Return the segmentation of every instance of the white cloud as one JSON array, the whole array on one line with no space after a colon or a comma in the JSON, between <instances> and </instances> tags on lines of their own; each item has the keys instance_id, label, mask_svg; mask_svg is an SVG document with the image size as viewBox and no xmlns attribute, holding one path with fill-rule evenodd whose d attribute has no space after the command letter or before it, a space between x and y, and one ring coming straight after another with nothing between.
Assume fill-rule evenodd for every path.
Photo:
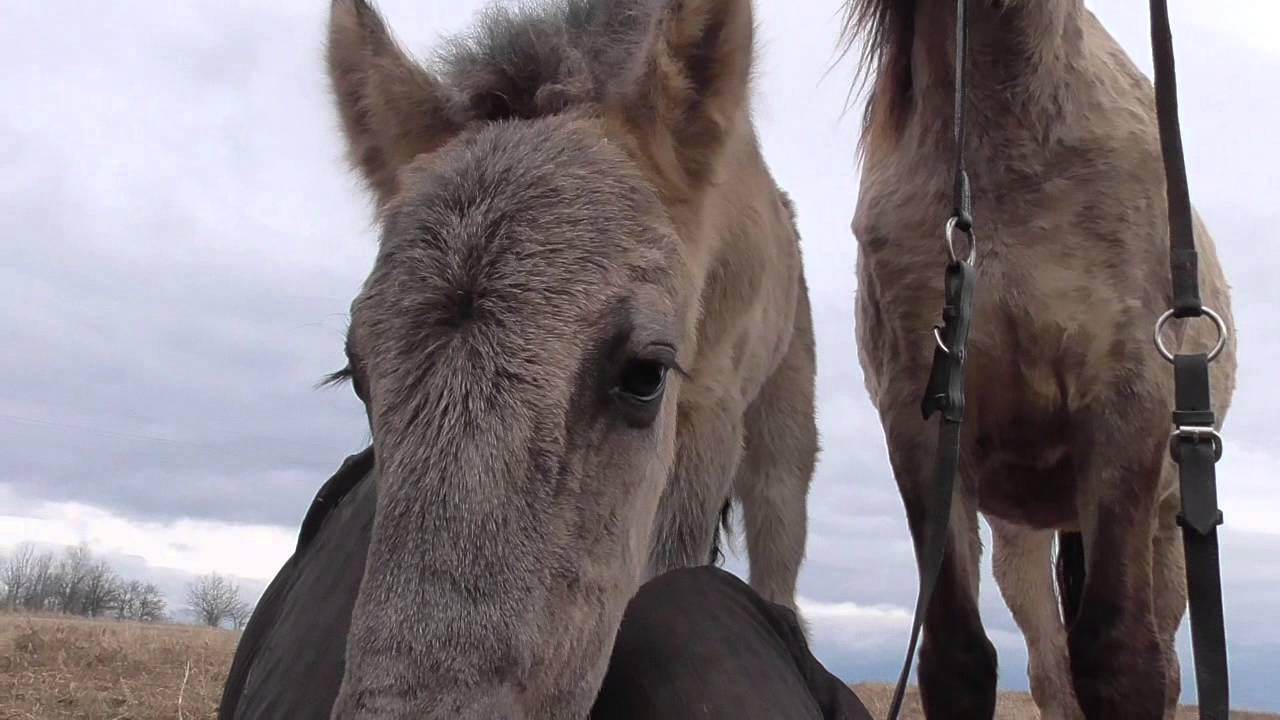
<instances>
[{"instance_id":1,"label":"white cloud","mask_svg":"<svg viewBox=\"0 0 1280 720\"><path fill-rule=\"evenodd\" d=\"M820 635L826 642L837 643L850 650L899 645L911 629L911 613L904 608L884 605L868 606L849 601L832 603L822 602L799 596L796 601L799 610L815 635Z\"/></svg>"},{"instance_id":2,"label":"white cloud","mask_svg":"<svg viewBox=\"0 0 1280 720\"><path fill-rule=\"evenodd\" d=\"M73 545L85 541L99 554L141 557L152 570L173 570L195 575L212 572L268 582L292 552L296 539L296 530L266 525L244 525L186 519L157 522L145 522L129 519L92 506L73 502L41 502L32 507L26 507L21 515L0 514L0 550L28 541L46 545ZM0 499L10 500L13 496L0 491ZM15 507L7 501L5 507Z\"/></svg>"}]
</instances>

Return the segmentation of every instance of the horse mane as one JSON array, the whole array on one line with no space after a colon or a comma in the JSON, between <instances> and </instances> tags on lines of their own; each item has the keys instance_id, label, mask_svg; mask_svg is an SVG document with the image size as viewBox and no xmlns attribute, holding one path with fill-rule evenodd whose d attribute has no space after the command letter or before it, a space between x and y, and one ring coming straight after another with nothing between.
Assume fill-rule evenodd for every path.
<instances>
[{"instance_id":1,"label":"horse mane","mask_svg":"<svg viewBox=\"0 0 1280 720\"><path fill-rule=\"evenodd\" d=\"M556 113L577 105L603 102L619 77L628 77L626 70L642 40L653 13L645 0L545 0L516 6L496 5L486 8L467 32L444 40L431 65L452 92L465 114L493 120L534 118Z\"/></svg>"},{"instance_id":2,"label":"horse mane","mask_svg":"<svg viewBox=\"0 0 1280 720\"><path fill-rule=\"evenodd\" d=\"M858 63L853 89L865 88L868 81L872 84L863 119L862 148L890 141L897 136L905 124L910 104L912 83L911 56L915 24L915 0L846 0L841 39L845 54L858 47Z\"/></svg>"}]
</instances>

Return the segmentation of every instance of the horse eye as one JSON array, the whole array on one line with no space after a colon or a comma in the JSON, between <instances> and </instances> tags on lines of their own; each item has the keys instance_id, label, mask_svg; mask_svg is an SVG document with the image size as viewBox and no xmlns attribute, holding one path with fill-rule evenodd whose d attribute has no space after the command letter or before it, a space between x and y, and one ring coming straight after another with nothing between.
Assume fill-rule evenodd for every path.
<instances>
[{"instance_id":1,"label":"horse eye","mask_svg":"<svg viewBox=\"0 0 1280 720\"><path fill-rule=\"evenodd\" d=\"M665 388L668 370L667 366L657 360L635 359L628 362L622 371L616 390L635 402L650 403L660 398Z\"/></svg>"},{"instance_id":2,"label":"horse eye","mask_svg":"<svg viewBox=\"0 0 1280 720\"><path fill-rule=\"evenodd\" d=\"M357 373L353 372L351 376L352 380L352 387L355 394L359 400L367 405L369 401L363 377Z\"/></svg>"}]
</instances>

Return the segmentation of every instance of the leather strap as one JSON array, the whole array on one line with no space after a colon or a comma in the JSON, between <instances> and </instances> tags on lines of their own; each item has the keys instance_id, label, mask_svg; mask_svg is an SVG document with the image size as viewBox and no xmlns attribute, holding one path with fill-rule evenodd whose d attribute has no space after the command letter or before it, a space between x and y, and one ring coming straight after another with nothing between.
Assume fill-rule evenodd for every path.
<instances>
[{"instance_id":1,"label":"leather strap","mask_svg":"<svg viewBox=\"0 0 1280 720\"><path fill-rule=\"evenodd\" d=\"M903 703L926 614L939 578L947 546L954 484L957 467L961 423L949 421L945 417L940 420L939 438L936 453L936 471L934 480L923 499L925 510L922 528L922 538L917 555L919 571L919 587L907 652L887 715L887 720L898 720Z\"/></svg>"},{"instance_id":2,"label":"leather strap","mask_svg":"<svg viewBox=\"0 0 1280 720\"><path fill-rule=\"evenodd\" d=\"M898 720L909 681L921 632L941 571L949 539L951 510L960 452L960 433L965 411L964 374L973 311L976 269L964 256L953 252L946 269L943 312L930 374L921 407L924 419L940 412L934 479L920 499L923 511L917 554L919 587L907 653L887 715L887 720ZM967 98L968 31L967 0L956 0L956 33L954 127L955 154L952 217L948 224L948 244L952 229L966 233L971 250L975 241L970 188L965 163L965 114Z\"/></svg>"},{"instance_id":3,"label":"leather strap","mask_svg":"<svg viewBox=\"0 0 1280 720\"><path fill-rule=\"evenodd\" d=\"M1215 465L1222 448L1211 403L1210 356L1206 354L1174 355L1175 396L1173 456L1179 467L1182 509L1179 519L1183 534L1194 663L1202 720L1227 720L1229 715L1229 680L1217 533L1223 519L1217 503ZM1198 318L1207 315L1199 291L1197 254L1194 242L1193 219L1179 125L1174 54L1166 0L1150 0L1150 10L1156 104L1167 189L1173 317Z\"/></svg>"},{"instance_id":4,"label":"leather strap","mask_svg":"<svg viewBox=\"0 0 1280 720\"><path fill-rule=\"evenodd\" d=\"M1154 68L1154 80L1160 140L1167 184L1171 274L1173 282L1173 306L1175 318L1196 317L1201 314L1202 306L1198 282L1198 257L1194 242L1192 215L1179 123L1175 65L1171 32L1166 0L1150 0L1151 28Z\"/></svg>"},{"instance_id":5,"label":"leather strap","mask_svg":"<svg viewBox=\"0 0 1280 720\"><path fill-rule=\"evenodd\" d=\"M945 420L957 424L963 421L965 410L964 370L967 359L967 345L971 327L976 279L976 269L966 262L948 263L944 281L945 292L942 320L938 336L941 342L935 348L929 380L921 406L923 418L927 420L935 413L941 412Z\"/></svg>"},{"instance_id":6,"label":"leather strap","mask_svg":"<svg viewBox=\"0 0 1280 720\"><path fill-rule=\"evenodd\" d=\"M1228 662L1225 642L1223 604L1220 578L1218 541L1216 529L1204 535L1184 527L1184 548L1188 574L1188 595L1190 607L1191 631L1195 657L1195 673L1199 699L1199 712L1201 720L1228 720L1230 714Z\"/></svg>"},{"instance_id":7,"label":"leather strap","mask_svg":"<svg viewBox=\"0 0 1280 720\"><path fill-rule=\"evenodd\" d=\"M1215 466L1221 442L1216 435L1184 434L1175 437L1172 452L1179 467L1182 510L1178 518L1183 534L1190 620L1200 716L1204 720L1229 720L1229 678L1217 535L1217 527L1222 524L1222 515L1217 504ZM1214 417L1211 407L1209 361L1207 353L1174 356L1176 396L1174 421L1182 427L1214 427ZM1193 418L1194 424L1178 421Z\"/></svg>"},{"instance_id":8,"label":"leather strap","mask_svg":"<svg viewBox=\"0 0 1280 720\"><path fill-rule=\"evenodd\" d=\"M954 68L954 88L953 127L954 149L953 214L957 221L957 228L967 233L971 231L973 225L971 194L965 159L966 129L966 109L968 80L968 25L966 0L956 0L956 26Z\"/></svg>"}]
</instances>

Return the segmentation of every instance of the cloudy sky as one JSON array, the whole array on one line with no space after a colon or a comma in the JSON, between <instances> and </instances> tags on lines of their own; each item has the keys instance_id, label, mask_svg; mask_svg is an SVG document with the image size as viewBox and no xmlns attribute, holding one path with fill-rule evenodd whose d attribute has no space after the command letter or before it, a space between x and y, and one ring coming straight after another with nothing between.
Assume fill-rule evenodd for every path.
<instances>
[{"instance_id":1,"label":"cloudy sky","mask_svg":"<svg viewBox=\"0 0 1280 720\"><path fill-rule=\"evenodd\" d=\"M0 375L0 551L24 539L55 546L86 540L130 573L161 578L175 594L188 574L218 570L259 591L291 551L299 521L318 485L368 439L363 414L348 389L314 390L316 379L341 365L347 305L371 264L375 241L367 203L345 166L320 59L327 3L322 0L77 3L54 1L4 4L0 12L0 244ZM854 151L858 112L842 113L853 67L835 66L837 0L758 1L761 50L756 116L769 164L798 206L820 348L819 397L825 452L813 487L809 554L800 586L820 657L848 680L890 680L899 661L916 581L909 541L877 421L863 389L853 344L854 243L848 229L858 185ZM1280 188L1275 118L1280 116L1280 5L1268 0L1173 3L1185 137L1193 194L1218 243L1234 289L1241 348L1240 385L1227 425L1228 450L1219 468L1226 518L1222 548L1237 704L1280 710L1272 678L1280 669L1280 507L1280 449L1266 420L1275 418L1280 336L1265 312L1280 307ZM383 0L382 7L405 44L423 53L444 34L464 29L480 1ZM988 574L982 604L1001 655L1003 686L1025 688L1025 650ZM1146 72L1150 67L1144 3L1094 0L1088 3Z\"/></svg>"}]
</instances>

